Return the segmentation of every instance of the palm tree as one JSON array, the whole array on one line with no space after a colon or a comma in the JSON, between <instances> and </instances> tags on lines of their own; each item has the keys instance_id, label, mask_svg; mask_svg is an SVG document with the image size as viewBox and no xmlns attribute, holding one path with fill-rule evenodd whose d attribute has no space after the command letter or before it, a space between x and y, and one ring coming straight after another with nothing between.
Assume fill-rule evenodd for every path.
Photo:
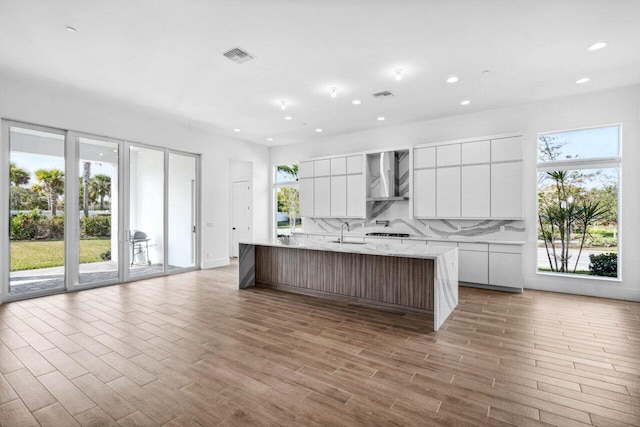
<instances>
[{"instance_id":1,"label":"palm tree","mask_svg":"<svg viewBox=\"0 0 640 427\"><path fill-rule=\"evenodd\" d=\"M89 188L91 172L91 162L83 162L83 175L82 179L83 189L83 204L84 216L87 217L89 216Z\"/></svg>"},{"instance_id":2,"label":"palm tree","mask_svg":"<svg viewBox=\"0 0 640 427\"><path fill-rule=\"evenodd\" d=\"M30 175L28 171L17 166L14 162L10 162L10 181L15 187L26 184L30 181Z\"/></svg>"},{"instance_id":3,"label":"palm tree","mask_svg":"<svg viewBox=\"0 0 640 427\"><path fill-rule=\"evenodd\" d=\"M292 165L283 165L277 166L277 171L290 177L292 182L293 181L297 181L298 179L298 168L299 170L298 164L294 164Z\"/></svg>"},{"instance_id":4,"label":"palm tree","mask_svg":"<svg viewBox=\"0 0 640 427\"><path fill-rule=\"evenodd\" d=\"M37 178L40 183L42 190L46 193L48 200L48 205L51 212L52 216L56 216L57 200L59 195L64 193L64 172L55 168L53 169L40 169L35 172Z\"/></svg>"},{"instance_id":5,"label":"palm tree","mask_svg":"<svg viewBox=\"0 0 640 427\"><path fill-rule=\"evenodd\" d=\"M104 210L104 197L111 197L111 177L103 174L97 174L91 179L90 184L90 191L97 197L99 197L100 203L100 210Z\"/></svg>"}]
</instances>

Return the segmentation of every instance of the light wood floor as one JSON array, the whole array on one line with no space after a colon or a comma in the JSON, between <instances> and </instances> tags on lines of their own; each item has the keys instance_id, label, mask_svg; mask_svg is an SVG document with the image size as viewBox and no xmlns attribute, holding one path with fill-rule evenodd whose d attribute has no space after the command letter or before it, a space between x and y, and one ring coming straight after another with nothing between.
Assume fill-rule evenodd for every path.
<instances>
[{"instance_id":1,"label":"light wood floor","mask_svg":"<svg viewBox=\"0 0 640 427\"><path fill-rule=\"evenodd\" d=\"M539 292L516 295L461 287L459 307L438 333L432 331L431 320L415 315L404 315L264 289L237 290L237 266L0 305L0 424L16 426L43 425L334 425L520 425L601 426L640 425L640 304Z\"/></svg>"}]
</instances>

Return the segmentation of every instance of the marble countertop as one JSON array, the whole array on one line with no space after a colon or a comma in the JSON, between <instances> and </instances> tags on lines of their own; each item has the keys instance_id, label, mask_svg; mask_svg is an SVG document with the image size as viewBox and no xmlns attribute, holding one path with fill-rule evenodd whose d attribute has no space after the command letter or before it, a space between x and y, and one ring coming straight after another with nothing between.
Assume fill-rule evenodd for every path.
<instances>
[{"instance_id":1,"label":"marble countertop","mask_svg":"<svg viewBox=\"0 0 640 427\"><path fill-rule=\"evenodd\" d=\"M483 243L490 244L513 245L517 245L521 246L525 245L525 241L498 240L469 237L454 237L448 238L428 237L416 236L402 237L380 236L367 236L360 234L349 234L345 236L345 240L350 239L362 239L366 238L385 239L399 241L403 240L418 241L446 242L465 243ZM338 238L340 233L316 233L294 232L294 235L301 235L328 236Z\"/></svg>"},{"instance_id":2,"label":"marble countertop","mask_svg":"<svg viewBox=\"0 0 640 427\"><path fill-rule=\"evenodd\" d=\"M435 259L442 255L456 250L458 248L444 247L433 245L418 246L412 245L371 243L361 244L357 244L325 242L317 242L304 239L294 238L289 244L285 244L277 240L260 240L241 242L239 244L245 244L261 246L284 247L311 250L340 252L349 253L373 255L390 256L412 258Z\"/></svg>"}]
</instances>

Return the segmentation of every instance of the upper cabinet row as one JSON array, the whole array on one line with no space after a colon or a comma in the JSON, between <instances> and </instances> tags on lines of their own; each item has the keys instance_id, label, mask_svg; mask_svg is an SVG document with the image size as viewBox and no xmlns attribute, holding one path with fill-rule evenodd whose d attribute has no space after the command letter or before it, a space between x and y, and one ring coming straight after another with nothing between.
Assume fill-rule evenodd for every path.
<instances>
[{"instance_id":1,"label":"upper cabinet row","mask_svg":"<svg viewBox=\"0 0 640 427\"><path fill-rule=\"evenodd\" d=\"M474 141L415 148L413 168L413 217L418 218L439 218L496 219L519 219L523 218L522 193L522 136Z\"/></svg>"},{"instance_id":2,"label":"upper cabinet row","mask_svg":"<svg viewBox=\"0 0 640 427\"><path fill-rule=\"evenodd\" d=\"M358 155L311 161L303 161L299 163L300 209L300 216L325 218L329 217L346 218L364 218L366 214L366 204L365 199L366 189L364 185L363 160L364 156Z\"/></svg>"},{"instance_id":3,"label":"upper cabinet row","mask_svg":"<svg viewBox=\"0 0 640 427\"><path fill-rule=\"evenodd\" d=\"M408 205L407 216L426 219L523 219L522 179L523 169L523 136L511 136L428 145L414 147L410 172L412 179L407 195L411 201L397 201ZM365 218L368 210L366 198L368 182L375 175L367 170L366 156L362 154L324 159L304 161L299 162L300 208L300 217L335 218Z\"/></svg>"}]
</instances>

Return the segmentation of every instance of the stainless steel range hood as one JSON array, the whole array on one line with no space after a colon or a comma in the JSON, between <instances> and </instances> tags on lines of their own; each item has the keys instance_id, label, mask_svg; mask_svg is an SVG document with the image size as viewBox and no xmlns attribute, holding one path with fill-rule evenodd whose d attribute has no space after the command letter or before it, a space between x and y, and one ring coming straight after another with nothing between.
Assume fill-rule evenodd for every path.
<instances>
[{"instance_id":1,"label":"stainless steel range hood","mask_svg":"<svg viewBox=\"0 0 640 427\"><path fill-rule=\"evenodd\" d=\"M396 151L389 151L380 153L368 154L367 157L369 169L370 185L370 194L366 201L395 201L408 200L408 198L403 196L398 195L398 157Z\"/></svg>"}]
</instances>

